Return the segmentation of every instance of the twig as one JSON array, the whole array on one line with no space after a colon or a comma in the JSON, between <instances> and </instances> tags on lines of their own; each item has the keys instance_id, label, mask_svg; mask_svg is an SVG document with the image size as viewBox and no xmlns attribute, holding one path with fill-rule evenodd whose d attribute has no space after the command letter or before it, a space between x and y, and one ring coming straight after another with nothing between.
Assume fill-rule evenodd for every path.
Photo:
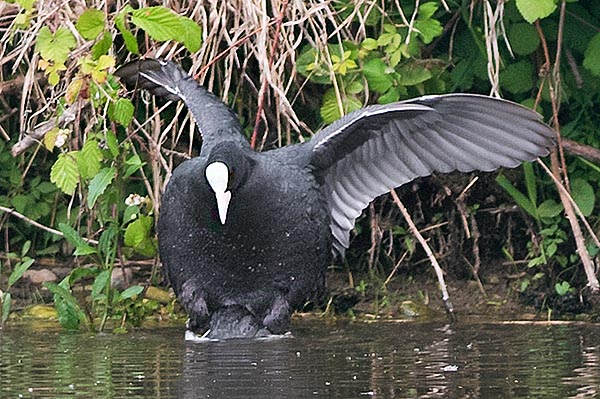
<instances>
[{"instance_id":1,"label":"twig","mask_svg":"<svg viewBox=\"0 0 600 399\"><path fill-rule=\"evenodd\" d=\"M387 285L391 280L395 274L397 270L404 260L409 253L409 251L405 251L402 255L400 259L395 265L393 269L386 279L383 285L385 288Z\"/></svg>"},{"instance_id":2,"label":"twig","mask_svg":"<svg viewBox=\"0 0 600 399\"><path fill-rule=\"evenodd\" d=\"M569 139L563 138L562 143L563 147L568 153L580 156L587 159L591 161L600 162L600 150L590 146L579 143L575 141Z\"/></svg>"},{"instance_id":3,"label":"twig","mask_svg":"<svg viewBox=\"0 0 600 399\"><path fill-rule=\"evenodd\" d=\"M60 231L46 226L37 222L18 212L13 209L2 206L0 206L0 211L7 213L25 221L26 222L36 227L48 232L59 236L64 237L64 233ZM82 238L85 242L96 245L98 244L98 241L96 240L86 238Z\"/></svg>"},{"instance_id":4,"label":"twig","mask_svg":"<svg viewBox=\"0 0 600 399\"><path fill-rule=\"evenodd\" d=\"M251 148L255 149L261 117L264 107L268 82L269 79L263 78L259 93L258 104L253 133L251 139ZM282 24L288 4L288 0L284 0L282 4L280 12L276 22L275 35L272 47L272 50L269 61L269 70L272 68L273 64L279 44L279 38Z\"/></svg>"},{"instance_id":5,"label":"twig","mask_svg":"<svg viewBox=\"0 0 600 399\"><path fill-rule=\"evenodd\" d=\"M228 48L224 50L214 57L206 64L194 75L194 79L196 80L205 73L205 71L218 61L225 56L230 52L246 42L252 37L264 29L265 27L261 26L245 36L239 39L235 42L231 44ZM274 20L269 22L266 27L270 27L272 25L278 22L278 20Z\"/></svg>"},{"instance_id":6,"label":"twig","mask_svg":"<svg viewBox=\"0 0 600 399\"><path fill-rule=\"evenodd\" d=\"M380 246L380 237L378 225L378 220L377 215L375 209L374 203L371 203L369 207L370 220L371 238L371 246L368 252L369 254L369 259L368 266L369 270L373 270L377 252Z\"/></svg>"},{"instance_id":7,"label":"twig","mask_svg":"<svg viewBox=\"0 0 600 399\"><path fill-rule=\"evenodd\" d=\"M600 248L600 241L585 217L579 207L565 187L551 171L542 161L538 159L537 161L551 178L553 180L559 191L563 193L571 204L573 208L586 228L596 246Z\"/></svg>"},{"instance_id":8,"label":"twig","mask_svg":"<svg viewBox=\"0 0 600 399\"><path fill-rule=\"evenodd\" d=\"M577 219L571 196L568 195L569 187L568 172L566 166L563 150L558 117L559 108L560 72L559 68L563 34L566 6L565 0L561 0L561 5L558 30L557 45L557 49L549 85L553 116L553 124L557 134L557 149L553 150L550 157L552 170L549 174L555 183L562 203L564 207L566 217L570 224L577 249L577 253L581 259L591 292L595 294L600 293L600 284L595 274L595 267L586 247L582 231ZM551 65L549 54L545 45L545 37L538 20L536 23L536 28L541 40L544 45L545 66L548 67ZM544 169L549 172L547 167Z\"/></svg>"},{"instance_id":9,"label":"twig","mask_svg":"<svg viewBox=\"0 0 600 399\"><path fill-rule=\"evenodd\" d=\"M32 132L26 135L12 147L11 154L14 157L18 156L31 146L37 143L52 129L57 126L61 127L75 120L76 115L85 104L80 100L79 100L67 108L57 120L50 120L45 122L40 125Z\"/></svg>"},{"instance_id":10,"label":"twig","mask_svg":"<svg viewBox=\"0 0 600 399\"><path fill-rule=\"evenodd\" d=\"M398 207L409 226L410 231L417 239L425 251L435 271L442 294L442 299L444 303L446 311L452 321L456 321L456 316L454 312L454 308L450 300L443 274L443 272L432 251L423 237L418 230L411 218L407 210L393 188L390 192L394 202Z\"/></svg>"}]
</instances>

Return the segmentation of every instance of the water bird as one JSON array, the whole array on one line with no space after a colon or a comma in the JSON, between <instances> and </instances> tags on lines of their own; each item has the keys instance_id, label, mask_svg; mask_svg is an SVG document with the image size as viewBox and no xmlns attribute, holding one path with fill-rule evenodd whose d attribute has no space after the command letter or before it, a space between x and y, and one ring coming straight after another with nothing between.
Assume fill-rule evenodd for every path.
<instances>
[{"instance_id":1,"label":"water bird","mask_svg":"<svg viewBox=\"0 0 600 399\"><path fill-rule=\"evenodd\" d=\"M168 279L189 317L188 329L211 338L238 338L282 334L289 330L291 313L319 297L324 290L326 269L336 254L343 256L356 219L373 199L416 178L439 172L491 171L501 167L512 168L547 154L554 144L555 132L542 122L539 114L515 103L482 95L468 94L431 95L385 105L370 105L346 115L318 132L309 141L262 152L253 151L244 135L239 119L227 105L192 79L181 67L170 61L146 58L123 65L116 73L127 85L145 89L168 100L183 101L195 119L203 141L199 155L182 163L174 170L163 195L157 227L160 256Z\"/></svg>"}]
</instances>

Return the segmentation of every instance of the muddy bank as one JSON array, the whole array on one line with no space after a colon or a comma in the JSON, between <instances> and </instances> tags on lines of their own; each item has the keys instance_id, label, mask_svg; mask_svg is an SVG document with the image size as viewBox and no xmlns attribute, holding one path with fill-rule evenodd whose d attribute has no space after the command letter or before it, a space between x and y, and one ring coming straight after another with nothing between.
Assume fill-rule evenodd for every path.
<instances>
[{"instance_id":1,"label":"muddy bank","mask_svg":"<svg viewBox=\"0 0 600 399\"><path fill-rule=\"evenodd\" d=\"M329 271L327 281L328 291L320 304L309 304L302 315L316 315L324 317L347 317L359 320L388 319L448 319L437 281L431 272L418 275L399 274L386 283L386 277L378 277L375 273L357 274L340 271ZM558 319L596 321L600 320L600 308L591 301L587 292L559 295L554 292L527 290L522 293L523 276L516 276L505 273L483 275L479 281L447 277L446 282L455 315L459 318L478 316L500 320L554 320ZM144 325L155 322L164 323L183 323L186 317L170 289L160 277L152 277L152 263L141 262L132 266L113 269L112 286L121 291L132 285L145 286L143 303L151 303L150 310L143 311ZM13 317L36 317L50 319L57 317L51 306L34 306L39 305L52 305L53 296L44 286L45 281L57 282L67 276L71 269L68 265L57 263L53 261L43 261L37 263L11 290L13 301ZM92 280L84 281L72 290L84 305L91 289ZM129 320L123 319L121 325L126 328Z\"/></svg>"}]
</instances>

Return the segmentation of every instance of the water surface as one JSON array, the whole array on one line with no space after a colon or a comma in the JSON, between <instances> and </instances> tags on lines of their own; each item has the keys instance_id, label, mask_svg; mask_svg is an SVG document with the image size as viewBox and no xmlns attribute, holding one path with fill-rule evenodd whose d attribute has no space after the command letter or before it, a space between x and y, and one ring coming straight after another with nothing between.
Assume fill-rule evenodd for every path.
<instances>
[{"instance_id":1,"label":"water surface","mask_svg":"<svg viewBox=\"0 0 600 399\"><path fill-rule=\"evenodd\" d=\"M203 343L185 342L183 328L162 328L139 330L126 335L71 333L54 328L39 328L35 325L9 326L0 332L0 398L126 397L131 398L303 398L322 397L345 398L591 398L600 396L600 325L580 324L517 324L466 322L449 325L442 323L357 323L299 319L294 322L294 337L267 341L232 341Z\"/></svg>"}]
</instances>

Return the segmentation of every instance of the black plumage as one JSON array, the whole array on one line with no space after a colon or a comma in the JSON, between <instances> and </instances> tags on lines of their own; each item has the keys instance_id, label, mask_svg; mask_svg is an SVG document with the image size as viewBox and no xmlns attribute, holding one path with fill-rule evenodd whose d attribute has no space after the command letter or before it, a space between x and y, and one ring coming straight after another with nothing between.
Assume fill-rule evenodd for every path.
<instances>
[{"instance_id":1,"label":"black plumage","mask_svg":"<svg viewBox=\"0 0 600 399\"><path fill-rule=\"evenodd\" d=\"M436 172L491 170L501 167L511 167L547 154L554 141L554 131L541 122L538 113L511 102L479 95L459 94L428 96L387 105L372 105L349 114L317 133L310 141L260 153L253 151L244 137L238 118L226 105L195 82L175 63L146 58L126 65L116 72L125 82L171 100L183 100L195 118L203 139L200 155L181 164L173 173L163 197L157 229L161 259L174 290L190 317L189 328L215 338L246 337L287 332L291 312L317 297L323 291L326 269L334 253L343 254L356 218L374 198L416 178Z\"/></svg>"}]
</instances>

